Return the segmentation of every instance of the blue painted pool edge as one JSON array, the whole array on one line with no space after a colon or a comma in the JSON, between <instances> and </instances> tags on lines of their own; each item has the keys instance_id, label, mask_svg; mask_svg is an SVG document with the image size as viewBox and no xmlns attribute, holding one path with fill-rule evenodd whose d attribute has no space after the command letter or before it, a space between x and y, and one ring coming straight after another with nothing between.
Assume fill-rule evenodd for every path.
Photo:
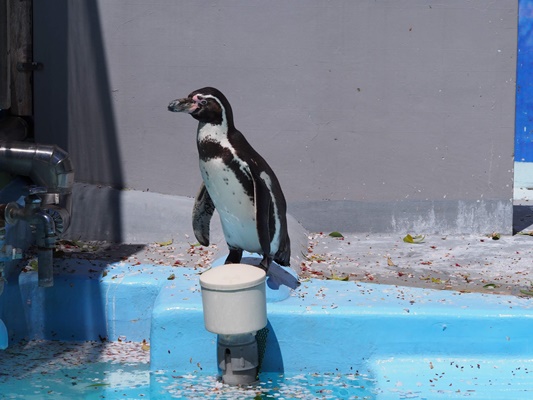
<instances>
[{"instance_id":1,"label":"blue painted pool edge","mask_svg":"<svg viewBox=\"0 0 533 400\"><path fill-rule=\"evenodd\" d=\"M373 362L393 356L484 356L507 356L533 357L533 347L528 339L533 328L533 313L529 300L508 296L483 295L361 283L313 280L305 283L286 300L267 304L269 328L266 353L262 368L263 372L338 372L347 373L368 369ZM189 282L184 287L179 281L163 287L156 301L151 323L151 370L174 370L180 373L216 373L216 335L207 332L204 327L199 284Z\"/></svg>"},{"instance_id":2,"label":"blue painted pool edge","mask_svg":"<svg viewBox=\"0 0 533 400\"><path fill-rule=\"evenodd\" d=\"M382 379L414 362L421 367L440 359L442 365L461 360L497 366L499 360L506 359L526 365L532 364L533 352L530 336L533 329L533 312L530 299L517 297L443 291L353 282L313 280L305 282L285 300L267 303L268 332L262 373L361 373L374 379ZM216 335L206 331L204 326L198 270L163 266L85 261L61 260L56 265L55 287L46 289L38 288L36 272L21 274L19 292L11 291L10 302L18 296L28 325L30 339L69 340L97 340L101 338L150 342L151 371L173 371L177 374L216 374Z\"/></svg>"},{"instance_id":3,"label":"blue painted pool edge","mask_svg":"<svg viewBox=\"0 0 533 400\"><path fill-rule=\"evenodd\" d=\"M146 264L130 265L123 262L111 262L87 260L61 259L54 263L54 287L42 288L37 285L37 273L33 271L20 274L18 285L10 283L7 287L5 300L11 305L12 312L6 315L6 322L11 340L30 339L58 340L71 341L99 340L150 341L150 326L154 302L162 287L177 269L169 266L158 266Z\"/></svg>"}]
</instances>

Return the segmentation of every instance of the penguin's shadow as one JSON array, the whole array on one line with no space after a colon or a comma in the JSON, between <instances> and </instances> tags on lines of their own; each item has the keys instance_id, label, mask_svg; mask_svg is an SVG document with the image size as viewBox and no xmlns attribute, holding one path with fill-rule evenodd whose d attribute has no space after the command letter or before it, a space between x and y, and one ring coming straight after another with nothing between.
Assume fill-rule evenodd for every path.
<instances>
[{"instance_id":1,"label":"penguin's shadow","mask_svg":"<svg viewBox=\"0 0 533 400\"><path fill-rule=\"evenodd\" d=\"M266 373L271 372L280 373L284 373L284 365L283 358L279 342L274 329L269 319L266 328L268 331L266 341L265 355L263 359L260 371Z\"/></svg>"}]
</instances>

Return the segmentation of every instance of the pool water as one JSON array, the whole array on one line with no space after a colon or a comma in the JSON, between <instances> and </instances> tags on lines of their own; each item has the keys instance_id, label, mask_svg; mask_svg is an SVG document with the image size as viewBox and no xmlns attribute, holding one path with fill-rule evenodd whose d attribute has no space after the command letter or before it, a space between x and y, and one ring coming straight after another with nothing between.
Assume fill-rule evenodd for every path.
<instances>
[{"instance_id":1,"label":"pool water","mask_svg":"<svg viewBox=\"0 0 533 400\"><path fill-rule=\"evenodd\" d=\"M223 384L212 374L181 374L171 371L150 371L147 343L131 342L98 343L94 342L75 343L71 342L34 341L15 345L0 355L0 398L13 399L38 399L49 398L82 399L162 399L166 398L187 399L197 398L220 399L374 399L371 389L373 381L357 373L349 374L294 374L290 376L271 373L262 374L258 384L242 387L233 387Z\"/></svg>"},{"instance_id":2,"label":"pool water","mask_svg":"<svg viewBox=\"0 0 533 400\"><path fill-rule=\"evenodd\" d=\"M481 359L410 358L393 357L375 364L373 374L356 371L349 373L262 373L258 384L242 387L231 387L220 382L216 375L202 371L184 374L174 371L151 371L149 361L149 345L145 342L67 342L38 340L14 345L0 355L0 399L169 399L432 399L509 399L528 398L533 389L531 375L533 371L533 360L501 359Z\"/></svg>"},{"instance_id":3,"label":"pool water","mask_svg":"<svg viewBox=\"0 0 533 400\"><path fill-rule=\"evenodd\" d=\"M0 398L15 399L31 399L54 398L77 399L90 398L101 393L101 389L107 387L128 392L143 388L149 383L149 353L143 350L143 343L62 342L38 340L11 345L8 349L0 353Z\"/></svg>"},{"instance_id":4,"label":"pool water","mask_svg":"<svg viewBox=\"0 0 533 400\"><path fill-rule=\"evenodd\" d=\"M224 399L371 399L376 398L367 387L373 383L356 374L339 375L335 374L301 374L290 376L279 375L268 373L260 375L260 383L245 387L231 387L220 382L214 376L170 376L166 374L156 375L156 380L160 395L166 394L173 398L201 398Z\"/></svg>"},{"instance_id":5,"label":"pool water","mask_svg":"<svg viewBox=\"0 0 533 400\"><path fill-rule=\"evenodd\" d=\"M50 398L73 399L122 398L149 398L149 367L144 364L136 364L132 363L116 365L107 363L97 362L74 368L60 368L50 371L31 372L23 376L14 378L4 377L0 378L1 386L1 393L0 398L15 399L36 399Z\"/></svg>"}]
</instances>

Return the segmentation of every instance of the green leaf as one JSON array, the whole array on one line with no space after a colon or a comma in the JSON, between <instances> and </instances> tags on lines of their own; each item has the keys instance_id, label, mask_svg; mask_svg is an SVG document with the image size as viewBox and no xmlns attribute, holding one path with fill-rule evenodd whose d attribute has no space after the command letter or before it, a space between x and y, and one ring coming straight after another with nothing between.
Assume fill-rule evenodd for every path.
<instances>
[{"instance_id":1,"label":"green leaf","mask_svg":"<svg viewBox=\"0 0 533 400\"><path fill-rule=\"evenodd\" d=\"M110 386L110 384L108 383L96 383L94 384L89 385L86 387L103 387Z\"/></svg>"},{"instance_id":2,"label":"green leaf","mask_svg":"<svg viewBox=\"0 0 533 400\"><path fill-rule=\"evenodd\" d=\"M350 280L349 279L349 275L347 275L344 277L339 276L332 273L332 275L328 278L326 279L329 280L346 281Z\"/></svg>"},{"instance_id":3,"label":"green leaf","mask_svg":"<svg viewBox=\"0 0 533 400\"><path fill-rule=\"evenodd\" d=\"M528 296L533 296L533 291L527 290L520 290L521 293Z\"/></svg>"},{"instance_id":4,"label":"green leaf","mask_svg":"<svg viewBox=\"0 0 533 400\"><path fill-rule=\"evenodd\" d=\"M403 239L404 242L414 244L419 244L424 242L425 236L423 235L417 235L413 236L409 234L407 234Z\"/></svg>"},{"instance_id":5,"label":"green leaf","mask_svg":"<svg viewBox=\"0 0 533 400\"><path fill-rule=\"evenodd\" d=\"M483 288L489 289L493 289L498 287L499 286L494 283L489 283L483 286Z\"/></svg>"},{"instance_id":6,"label":"green leaf","mask_svg":"<svg viewBox=\"0 0 533 400\"><path fill-rule=\"evenodd\" d=\"M35 259L34 259L30 261L29 266L32 270L37 271L38 269L38 261Z\"/></svg>"},{"instance_id":7,"label":"green leaf","mask_svg":"<svg viewBox=\"0 0 533 400\"><path fill-rule=\"evenodd\" d=\"M171 274L167 279L168 280L174 280L175 278L175 274Z\"/></svg>"},{"instance_id":8,"label":"green leaf","mask_svg":"<svg viewBox=\"0 0 533 400\"><path fill-rule=\"evenodd\" d=\"M311 262L317 262L319 263L325 261L327 260L321 255L319 254L315 254L305 255L303 252L301 253L304 259Z\"/></svg>"},{"instance_id":9,"label":"green leaf","mask_svg":"<svg viewBox=\"0 0 533 400\"><path fill-rule=\"evenodd\" d=\"M161 242L157 242L156 244L161 247L168 246L172 244L173 242L173 241L171 238L170 240Z\"/></svg>"},{"instance_id":10,"label":"green leaf","mask_svg":"<svg viewBox=\"0 0 533 400\"><path fill-rule=\"evenodd\" d=\"M330 233L329 234L330 237L338 238L342 238L344 237L341 233L337 231L334 231Z\"/></svg>"},{"instance_id":11,"label":"green leaf","mask_svg":"<svg viewBox=\"0 0 533 400\"><path fill-rule=\"evenodd\" d=\"M409 243L413 243L413 237L409 234L407 234L403 239L404 242Z\"/></svg>"}]
</instances>

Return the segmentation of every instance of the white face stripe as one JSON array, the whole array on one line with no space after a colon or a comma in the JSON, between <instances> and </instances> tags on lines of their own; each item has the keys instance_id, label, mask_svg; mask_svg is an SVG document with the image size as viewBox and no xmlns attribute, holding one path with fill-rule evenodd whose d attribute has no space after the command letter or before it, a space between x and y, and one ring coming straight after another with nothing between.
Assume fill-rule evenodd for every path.
<instances>
[{"instance_id":1,"label":"white face stripe","mask_svg":"<svg viewBox=\"0 0 533 400\"><path fill-rule=\"evenodd\" d=\"M229 141L227 137L228 125L227 127L226 111L219 99L211 95L201 95L203 100L208 98L215 100L221 108L222 112L222 125L215 125L207 123L199 125L197 140L200 143L205 140L210 141L214 141L230 151L235 159L239 162L240 168L247 176L252 177L251 173L246 163L236 154L235 150Z\"/></svg>"},{"instance_id":2,"label":"white face stripe","mask_svg":"<svg viewBox=\"0 0 533 400\"><path fill-rule=\"evenodd\" d=\"M223 105L217 97L210 95L202 95L201 94L193 96L193 100L198 101L197 96L201 96L203 100L208 98L215 100L221 108L222 112L222 123L220 126L207 123L199 129L199 133L198 140L200 141L206 139L214 140L220 143L224 147L231 149L231 147L224 132L227 132L228 127L226 115L226 111Z\"/></svg>"},{"instance_id":3,"label":"white face stripe","mask_svg":"<svg viewBox=\"0 0 533 400\"><path fill-rule=\"evenodd\" d=\"M222 116L223 118L222 125L226 127L227 128L226 112L225 108L221 102L218 98L212 95L203 95L199 94L202 98L203 99L212 99L216 101L219 105L222 111ZM195 99L193 98L199 95L197 95L192 98Z\"/></svg>"}]
</instances>

